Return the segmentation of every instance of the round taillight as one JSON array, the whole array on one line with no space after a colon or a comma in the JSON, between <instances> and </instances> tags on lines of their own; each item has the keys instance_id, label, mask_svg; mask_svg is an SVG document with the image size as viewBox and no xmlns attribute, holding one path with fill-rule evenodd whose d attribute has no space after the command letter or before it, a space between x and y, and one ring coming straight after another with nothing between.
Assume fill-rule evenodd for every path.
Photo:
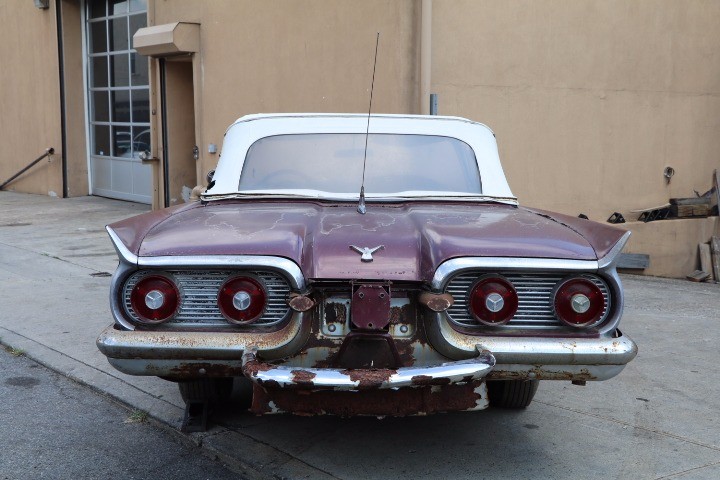
<instances>
[{"instance_id":1,"label":"round taillight","mask_svg":"<svg viewBox=\"0 0 720 480\"><path fill-rule=\"evenodd\" d=\"M576 277L565 280L557 286L554 299L554 307L556 316L566 324L575 327L585 327L593 324L599 320L603 314L605 306L605 299L601 290L595 283L586 278L579 277Z\"/></svg>"},{"instance_id":2,"label":"round taillight","mask_svg":"<svg viewBox=\"0 0 720 480\"><path fill-rule=\"evenodd\" d=\"M178 308L180 295L176 287L172 281L166 277L158 275L151 275L141 278L133 288L130 295L131 304L132 308L139 318L141 322L145 323L154 324L161 323L168 320L174 316Z\"/></svg>"},{"instance_id":3,"label":"round taillight","mask_svg":"<svg viewBox=\"0 0 720 480\"><path fill-rule=\"evenodd\" d=\"M501 277L486 277L479 280L473 287L470 292L469 302L470 312L479 322L491 326L502 325L508 322L516 313L518 306L518 299L516 291L513 285L507 280Z\"/></svg>"},{"instance_id":4,"label":"round taillight","mask_svg":"<svg viewBox=\"0 0 720 480\"><path fill-rule=\"evenodd\" d=\"M260 282L256 279L251 277L235 277L226 281L221 287L218 296L218 305L222 314L229 322L239 324L246 324L251 323L258 319L264 311L266 304L266 294L264 289Z\"/></svg>"}]
</instances>

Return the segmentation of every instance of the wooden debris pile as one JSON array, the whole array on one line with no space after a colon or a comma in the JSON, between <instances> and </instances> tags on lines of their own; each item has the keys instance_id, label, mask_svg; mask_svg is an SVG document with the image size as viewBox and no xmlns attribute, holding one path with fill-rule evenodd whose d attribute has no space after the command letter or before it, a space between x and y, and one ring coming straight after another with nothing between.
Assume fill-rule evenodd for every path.
<instances>
[{"instance_id":1,"label":"wooden debris pile","mask_svg":"<svg viewBox=\"0 0 720 480\"><path fill-rule=\"evenodd\" d=\"M720 237L713 236L710 242L706 243L699 243L698 250L700 261L700 269L693 272L686 277L687 279L696 282L711 281L720 282Z\"/></svg>"},{"instance_id":2,"label":"wooden debris pile","mask_svg":"<svg viewBox=\"0 0 720 480\"><path fill-rule=\"evenodd\" d=\"M720 173L715 169L712 179L712 188L703 194L696 191L694 197L680 198L670 198L666 204L644 209L630 211L630 213L638 215L637 220L645 223L654 221L674 219L701 218L719 215L720 203ZM713 236L709 242L698 244L698 253L700 260L700 268L687 275L687 279L696 282L720 282L720 237ZM621 254L617 265L619 269L643 270L649 266L649 256L644 254ZM615 224L626 223L625 217L619 212L614 212L606 221ZM670 176L666 175L669 181Z\"/></svg>"}]
</instances>

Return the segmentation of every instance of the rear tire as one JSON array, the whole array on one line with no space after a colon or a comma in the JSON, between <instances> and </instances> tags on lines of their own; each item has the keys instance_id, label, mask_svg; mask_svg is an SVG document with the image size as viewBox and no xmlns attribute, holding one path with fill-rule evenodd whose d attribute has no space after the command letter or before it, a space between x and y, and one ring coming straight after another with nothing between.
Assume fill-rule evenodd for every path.
<instances>
[{"instance_id":1,"label":"rear tire","mask_svg":"<svg viewBox=\"0 0 720 480\"><path fill-rule=\"evenodd\" d=\"M489 402L494 407L516 409L527 407L532 401L538 388L539 384L539 380L505 380L503 381L488 381L487 383Z\"/></svg>"},{"instance_id":2,"label":"rear tire","mask_svg":"<svg viewBox=\"0 0 720 480\"><path fill-rule=\"evenodd\" d=\"M196 402L222 402L229 399L233 388L233 378L202 378L193 380L179 381L178 384L180 393L185 403Z\"/></svg>"}]
</instances>

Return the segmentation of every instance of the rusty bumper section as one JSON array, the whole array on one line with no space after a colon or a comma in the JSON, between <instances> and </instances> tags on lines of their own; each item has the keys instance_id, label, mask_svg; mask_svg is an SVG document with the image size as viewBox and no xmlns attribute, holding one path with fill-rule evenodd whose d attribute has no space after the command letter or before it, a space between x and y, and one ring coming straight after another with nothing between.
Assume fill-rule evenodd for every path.
<instances>
[{"instance_id":1,"label":"rusty bumper section","mask_svg":"<svg viewBox=\"0 0 720 480\"><path fill-rule=\"evenodd\" d=\"M381 416L396 416L423 415L440 412L481 410L488 407L487 389L483 379L495 366L495 359L491 353L483 352L471 359L423 367L404 367L396 369L338 369L302 368L274 365L258 361L257 350L251 348L243 356L243 374L254 382L251 411L258 414L289 412L301 415L313 415L330 414L344 416L366 415Z\"/></svg>"},{"instance_id":2,"label":"rusty bumper section","mask_svg":"<svg viewBox=\"0 0 720 480\"><path fill-rule=\"evenodd\" d=\"M114 325L109 326L101 333L96 341L97 347L117 370L130 375L140 375L159 376L175 379L196 378L206 376L242 376L241 355L251 345L255 346L266 359L280 359L294 354L307 340L310 334L310 324L304 313L296 313L291 321L283 329L273 332L215 332L118 330Z\"/></svg>"},{"instance_id":3,"label":"rusty bumper section","mask_svg":"<svg viewBox=\"0 0 720 480\"><path fill-rule=\"evenodd\" d=\"M482 379L491 371L495 364L495 359L491 353L485 351L475 358L432 366L414 367L404 367L396 369L359 369L301 368L268 364L258 360L256 348L243 353L243 372L245 376L260 386L272 388L297 388L313 390L318 389L346 391L385 389L396 389L406 387L418 387L466 383Z\"/></svg>"},{"instance_id":4,"label":"rusty bumper section","mask_svg":"<svg viewBox=\"0 0 720 480\"><path fill-rule=\"evenodd\" d=\"M235 376L243 375L242 354L252 346L257 348L262 359L269 362L286 358L284 370L277 370L275 374L282 374L282 384L289 385L309 380L311 389L323 384L332 386L334 380L319 369L322 375L312 369L292 365L294 355L305 345L311 335L309 319L302 313L296 313L296 318L280 331L267 333L237 332L124 331L109 327L103 331L97 341L98 347L116 369L126 374L159 376L177 379ZM451 328L442 314L437 314L432 321L424 323L431 348L446 358L461 362L478 356L478 351L492 352L497 365L484 375L489 380L535 379L540 380L604 380L614 377L637 355L637 346L628 336L616 331L613 337L587 338L512 337L473 336L460 333ZM387 388L403 388L424 378L425 373L397 372L374 369L375 375L388 375L381 383L386 382ZM334 373L341 389L351 389L358 385L348 374ZM441 373L430 379L434 382L446 376Z\"/></svg>"},{"instance_id":5,"label":"rusty bumper section","mask_svg":"<svg viewBox=\"0 0 720 480\"><path fill-rule=\"evenodd\" d=\"M489 406L486 383L482 380L460 383L437 386L409 387L394 389L379 389L362 391L310 390L282 388L264 388L257 384L253 384L253 402L250 410L257 415L288 412L298 415L336 415L347 417L360 415L383 416L403 416L424 415L443 412L483 410Z\"/></svg>"}]
</instances>

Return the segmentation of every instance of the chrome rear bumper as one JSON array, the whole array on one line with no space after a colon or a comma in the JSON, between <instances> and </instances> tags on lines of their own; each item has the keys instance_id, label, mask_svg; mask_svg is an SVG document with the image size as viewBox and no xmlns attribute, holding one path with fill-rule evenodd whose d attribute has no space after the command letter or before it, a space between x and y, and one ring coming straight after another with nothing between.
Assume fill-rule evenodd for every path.
<instances>
[{"instance_id":1,"label":"chrome rear bumper","mask_svg":"<svg viewBox=\"0 0 720 480\"><path fill-rule=\"evenodd\" d=\"M415 382L460 377L468 374L492 380L521 379L556 380L604 380L614 377L637 355L637 346L629 337L617 331L615 337L602 338L500 337L488 337L464 335L453 331L428 330L430 342L433 348L454 361L444 365L416 366L398 369L399 375L384 380L386 389L413 383L413 377L424 377ZM258 339L232 333L190 332L150 332L117 330L111 326L103 331L97 340L97 345L115 368L127 374L160 376L178 379L208 376L246 376L248 359L243 368L243 355ZM273 380L285 385L293 384L293 372L304 371L315 375L313 383L350 389L356 386L348 375L316 371L293 363L293 353L308 336L300 330L292 332L285 332L278 344L283 345L279 352L276 344L258 348L259 355L264 360L277 359L276 353L286 353L287 359L280 366L273 364L275 378L260 376L261 380ZM478 351L491 353L496 364L485 373L483 366L477 364ZM456 374L450 374L448 364L458 369ZM441 333L445 333L441 339L436 337Z\"/></svg>"}]
</instances>

